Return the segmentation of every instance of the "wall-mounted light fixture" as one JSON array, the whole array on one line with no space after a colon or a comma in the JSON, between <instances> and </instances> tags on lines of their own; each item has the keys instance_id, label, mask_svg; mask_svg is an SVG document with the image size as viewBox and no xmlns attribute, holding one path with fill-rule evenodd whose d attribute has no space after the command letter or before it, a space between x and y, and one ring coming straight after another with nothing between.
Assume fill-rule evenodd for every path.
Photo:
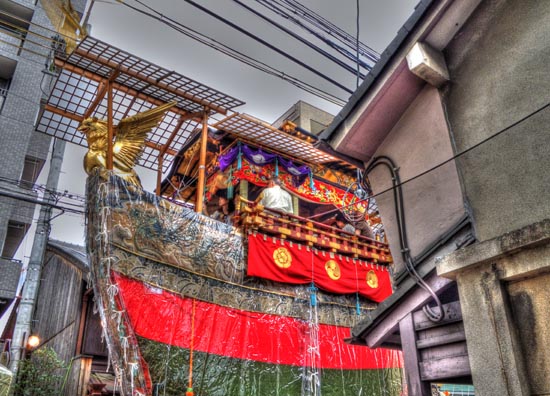
<instances>
[{"instance_id":1,"label":"wall-mounted light fixture","mask_svg":"<svg viewBox=\"0 0 550 396\"><path fill-rule=\"evenodd\" d=\"M36 335L32 335L28 338L26 346L28 350L31 351L38 347L40 344L40 338Z\"/></svg>"}]
</instances>

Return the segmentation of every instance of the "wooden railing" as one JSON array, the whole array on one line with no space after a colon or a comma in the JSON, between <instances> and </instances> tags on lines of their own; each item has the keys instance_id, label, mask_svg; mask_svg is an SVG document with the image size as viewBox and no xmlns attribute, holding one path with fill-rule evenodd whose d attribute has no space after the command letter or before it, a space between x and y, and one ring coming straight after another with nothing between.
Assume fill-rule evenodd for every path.
<instances>
[{"instance_id":1,"label":"wooden railing","mask_svg":"<svg viewBox=\"0 0 550 396\"><path fill-rule=\"evenodd\" d=\"M236 220L236 224L242 226L246 231L257 232L300 243L307 246L368 261L379 264L386 265L393 261L387 244L381 241L350 233L331 226L285 212L265 208L258 203L241 198L241 203Z\"/></svg>"}]
</instances>

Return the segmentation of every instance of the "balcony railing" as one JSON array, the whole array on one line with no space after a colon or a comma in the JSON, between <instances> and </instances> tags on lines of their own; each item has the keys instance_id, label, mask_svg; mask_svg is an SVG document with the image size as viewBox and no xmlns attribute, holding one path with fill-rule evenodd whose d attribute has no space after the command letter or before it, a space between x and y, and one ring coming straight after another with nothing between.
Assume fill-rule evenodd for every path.
<instances>
[{"instance_id":1,"label":"balcony railing","mask_svg":"<svg viewBox=\"0 0 550 396\"><path fill-rule=\"evenodd\" d=\"M392 264L392 258L387 243L359 235L353 234L331 226L291 214L269 209L265 209L257 203L241 199L242 203L239 213L236 217L236 223L247 230L263 233L303 244L307 246L343 255L366 260L383 265Z\"/></svg>"},{"instance_id":2,"label":"balcony railing","mask_svg":"<svg viewBox=\"0 0 550 396\"><path fill-rule=\"evenodd\" d=\"M19 56L24 42L25 36L19 31L13 28L4 25L0 23L0 48L6 53L15 56Z\"/></svg>"}]
</instances>

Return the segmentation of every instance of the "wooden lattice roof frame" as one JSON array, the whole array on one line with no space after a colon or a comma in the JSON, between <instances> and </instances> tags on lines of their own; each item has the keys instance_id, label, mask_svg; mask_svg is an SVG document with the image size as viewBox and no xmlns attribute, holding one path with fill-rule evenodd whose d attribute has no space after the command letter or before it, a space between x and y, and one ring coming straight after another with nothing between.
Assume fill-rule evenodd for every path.
<instances>
[{"instance_id":1,"label":"wooden lattice roof frame","mask_svg":"<svg viewBox=\"0 0 550 396\"><path fill-rule=\"evenodd\" d=\"M86 146L85 136L76 130L84 119L93 116L106 120L110 112L115 125L123 118L174 100L177 104L165 116L158 126L150 134L139 165L162 172L168 168L173 158L196 129L200 129L206 111L210 116L218 114L222 115L245 103L239 100L184 76L174 71L161 67L92 37L87 36L69 56L57 52L54 63L59 73L52 90L39 115L36 130L82 146Z\"/></svg>"},{"instance_id":2,"label":"wooden lattice roof frame","mask_svg":"<svg viewBox=\"0 0 550 396\"><path fill-rule=\"evenodd\" d=\"M322 164L330 162L339 161L339 159L324 151L317 148L310 142L291 135L255 118L245 114L234 113L221 120L213 125L214 128L227 132L234 136L238 139L262 147L269 148L269 150L280 153L291 158L295 158L302 162L313 164Z\"/></svg>"}]
</instances>

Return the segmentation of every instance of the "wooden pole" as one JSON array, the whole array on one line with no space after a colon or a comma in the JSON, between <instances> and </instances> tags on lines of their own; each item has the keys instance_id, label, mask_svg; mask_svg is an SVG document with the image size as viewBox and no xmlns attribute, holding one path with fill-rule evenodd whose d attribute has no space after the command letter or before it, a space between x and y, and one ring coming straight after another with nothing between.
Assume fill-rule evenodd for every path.
<instances>
[{"instance_id":1,"label":"wooden pole","mask_svg":"<svg viewBox=\"0 0 550 396\"><path fill-rule=\"evenodd\" d=\"M113 91L112 82L108 81L108 88L107 96L108 94L107 118L108 138L107 145L107 169L112 171L113 167Z\"/></svg>"},{"instance_id":2,"label":"wooden pole","mask_svg":"<svg viewBox=\"0 0 550 396\"><path fill-rule=\"evenodd\" d=\"M161 184L162 178L163 158L163 154L161 151L158 156L158 161L157 178L156 195L160 196L161 194Z\"/></svg>"},{"instance_id":3,"label":"wooden pole","mask_svg":"<svg viewBox=\"0 0 550 396\"><path fill-rule=\"evenodd\" d=\"M199 166L198 181L196 195L196 204L195 208L196 212L201 213L203 209L203 200L205 184L205 178L206 174L205 170L206 160L207 143L208 127L208 108L204 108L203 121L201 137L201 141L199 162Z\"/></svg>"}]
</instances>

